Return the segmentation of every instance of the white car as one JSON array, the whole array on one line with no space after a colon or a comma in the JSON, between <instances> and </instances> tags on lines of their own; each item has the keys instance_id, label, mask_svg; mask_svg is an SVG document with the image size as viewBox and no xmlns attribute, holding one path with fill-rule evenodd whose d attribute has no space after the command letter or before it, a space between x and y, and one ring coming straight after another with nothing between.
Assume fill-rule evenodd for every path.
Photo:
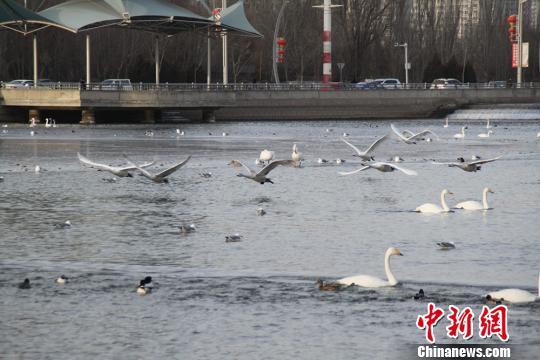
<instances>
[{"instance_id":1,"label":"white car","mask_svg":"<svg viewBox=\"0 0 540 360\"><path fill-rule=\"evenodd\" d=\"M402 86L401 82L397 79L393 78L386 78L382 79L376 79L375 81L379 82L379 85L386 89L397 89L402 87Z\"/></svg>"},{"instance_id":2,"label":"white car","mask_svg":"<svg viewBox=\"0 0 540 360\"><path fill-rule=\"evenodd\" d=\"M129 79L106 79L101 83L100 88L100 89L105 90L124 90L132 91L133 89L132 85Z\"/></svg>"},{"instance_id":3,"label":"white car","mask_svg":"<svg viewBox=\"0 0 540 360\"><path fill-rule=\"evenodd\" d=\"M438 79L435 79L432 83L430 87L430 89L458 89L467 87L468 86L464 84L459 81L460 80L450 78L446 79L447 78L442 78Z\"/></svg>"},{"instance_id":4,"label":"white car","mask_svg":"<svg viewBox=\"0 0 540 360\"><path fill-rule=\"evenodd\" d=\"M34 83L32 80L28 80L21 79L17 80L13 80L5 84L5 88L8 89L24 88L33 87Z\"/></svg>"}]
</instances>

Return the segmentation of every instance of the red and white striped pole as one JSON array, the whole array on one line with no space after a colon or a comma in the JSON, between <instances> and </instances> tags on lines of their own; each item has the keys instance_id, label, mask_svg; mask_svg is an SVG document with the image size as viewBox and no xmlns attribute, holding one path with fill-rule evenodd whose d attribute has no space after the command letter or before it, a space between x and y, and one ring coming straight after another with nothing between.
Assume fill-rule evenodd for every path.
<instances>
[{"instance_id":1,"label":"red and white striped pole","mask_svg":"<svg viewBox=\"0 0 540 360\"><path fill-rule=\"evenodd\" d=\"M331 8L340 6L342 5L332 5L330 0L324 0L323 6L314 6L323 8L323 75L322 79L323 83L328 83L332 81L332 74L331 45Z\"/></svg>"}]
</instances>

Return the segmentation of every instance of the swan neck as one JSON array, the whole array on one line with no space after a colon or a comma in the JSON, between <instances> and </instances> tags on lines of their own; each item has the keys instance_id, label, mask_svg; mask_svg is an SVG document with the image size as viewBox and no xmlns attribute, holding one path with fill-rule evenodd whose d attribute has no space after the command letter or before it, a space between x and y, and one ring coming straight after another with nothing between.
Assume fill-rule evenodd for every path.
<instances>
[{"instance_id":1,"label":"swan neck","mask_svg":"<svg viewBox=\"0 0 540 360\"><path fill-rule=\"evenodd\" d=\"M487 199L487 194L488 192L486 188L483 192L483 204L484 210L485 210L489 209L489 207Z\"/></svg>"},{"instance_id":2,"label":"swan neck","mask_svg":"<svg viewBox=\"0 0 540 360\"><path fill-rule=\"evenodd\" d=\"M391 256L388 252L385 256L385 272L388 279L389 284L392 285L392 286L397 284L398 282L397 280L392 273L390 267L390 256Z\"/></svg>"},{"instance_id":3,"label":"swan neck","mask_svg":"<svg viewBox=\"0 0 540 360\"><path fill-rule=\"evenodd\" d=\"M447 204L445 199L445 195L446 195L444 191L441 194L441 203L442 207L446 213L447 212L450 210Z\"/></svg>"}]
</instances>

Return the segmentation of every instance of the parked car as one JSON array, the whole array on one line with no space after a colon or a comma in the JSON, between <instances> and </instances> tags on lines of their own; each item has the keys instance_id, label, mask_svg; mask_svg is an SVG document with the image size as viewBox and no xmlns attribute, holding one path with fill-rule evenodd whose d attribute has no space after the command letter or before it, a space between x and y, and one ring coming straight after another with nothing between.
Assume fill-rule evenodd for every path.
<instances>
[{"instance_id":1,"label":"parked car","mask_svg":"<svg viewBox=\"0 0 540 360\"><path fill-rule=\"evenodd\" d=\"M377 79L374 81L379 81L381 86L386 89L394 89L401 88L402 86L401 82L397 79L393 78L387 78L383 79Z\"/></svg>"},{"instance_id":2,"label":"parked car","mask_svg":"<svg viewBox=\"0 0 540 360\"><path fill-rule=\"evenodd\" d=\"M130 80L128 79L106 79L101 83L100 88L103 90L125 90L132 91L133 87Z\"/></svg>"},{"instance_id":3,"label":"parked car","mask_svg":"<svg viewBox=\"0 0 540 360\"><path fill-rule=\"evenodd\" d=\"M430 89L455 89L467 87L467 86L460 82L459 80L450 78L441 78L439 79L435 79L432 83L430 87Z\"/></svg>"},{"instance_id":4,"label":"parked car","mask_svg":"<svg viewBox=\"0 0 540 360\"><path fill-rule=\"evenodd\" d=\"M381 83L381 80L367 80L363 82L358 82L355 86L356 89L369 90L384 89L384 88Z\"/></svg>"},{"instance_id":5,"label":"parked car","mask_svg":"<svg viewBox=\"0 0 540 360\"><path fill-rule=\"evenodd\" d=\"M42 79L38 80L38 87L43 87L53 89L56 87L57 83L50 79Z\"/></svg>"},{"instance_id":6,"label":"parked car","mask_svg":"<svg viewBox=\"0 0 540 360\"><path fill-rule=\"evenodd\" d=\"M507 82L505 81L489 81L487 85L488 88L506 88L507 86Z\"/></svg>"},{"instance_id":7,"label":"parked car","mask_svg":"<svg viewBox=\"0 0 540 360\"><path fill-rule=\"evenodd\" d=\"M13 80L5 84L5 88L8 89L25 88L32 87L34 84L35 83L31 80L17 79L19 80Z\"/></svg>"}]
</instances>

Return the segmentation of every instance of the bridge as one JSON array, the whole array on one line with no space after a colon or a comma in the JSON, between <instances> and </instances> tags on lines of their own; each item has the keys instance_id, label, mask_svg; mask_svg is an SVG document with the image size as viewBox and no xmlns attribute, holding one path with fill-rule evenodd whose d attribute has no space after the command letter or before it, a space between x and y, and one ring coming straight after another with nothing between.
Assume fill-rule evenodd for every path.
<instances>
[{"instance_id":1,"label":"bridge","mask_svg":"<svg viewBox=\"0 0 540 360\"><path fill-rule=\"evenodd\" d=\"M364 90L336 85L330 86L317 83L309 84L270 84L260 83L219 85L193 84L136 84L127 88L104 88L99 84L85 84L82 90L79 83L59 83L52 86L32 88L0 89L0 113L14 112L29 119L33 117L39 121L43 112L79 111L81 124L92 124L100 121L100 114L109 111L140 113L139 122L154 122L162 111L176 111L187 114L187 119L208 121L225 120L288 120L361 119L423 118L443 115L458 109L476 105L540 103L540 83L523 84L520 88L490 88L483 84L472 84L458 88L446 89L429 89L429 84L409 84L407 88Z\"/></svg>"}]
</instances>

